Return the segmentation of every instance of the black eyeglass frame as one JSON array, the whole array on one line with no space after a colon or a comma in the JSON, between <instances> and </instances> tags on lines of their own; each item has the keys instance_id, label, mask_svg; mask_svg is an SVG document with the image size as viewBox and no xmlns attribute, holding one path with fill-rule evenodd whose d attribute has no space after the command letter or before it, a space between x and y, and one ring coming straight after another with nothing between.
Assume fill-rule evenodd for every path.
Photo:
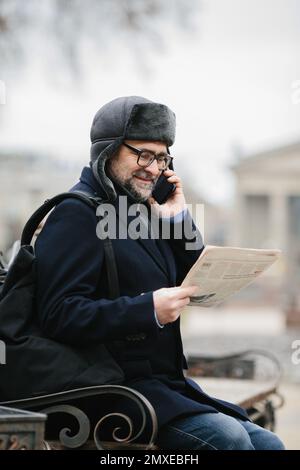
<instances>
[{"instance_id":1,"label":"black eyeglass frame","mask_svg":"<svg viewBox=\"0 0 300 470\"><path fill-rule=\"evenodd\" d=\"M123 145L127 147L127 148L131 150L138 155L137 162L137 164L143 168L145 168L151 165L156 158L157 161L157 159L160 155L159 153L158 156L155 152L149 149L139 149L131 145L124 142L123 141ZM153 159L146 165L140 165L139 161L140 157L143 152L148 152L153 155ZM163 155L166 157L168 157L169 161L166 167L166 168L160 170L160 171L164 171L168 169L173 160L173 157L167 153Z\"/></svg>"}]
</instances>

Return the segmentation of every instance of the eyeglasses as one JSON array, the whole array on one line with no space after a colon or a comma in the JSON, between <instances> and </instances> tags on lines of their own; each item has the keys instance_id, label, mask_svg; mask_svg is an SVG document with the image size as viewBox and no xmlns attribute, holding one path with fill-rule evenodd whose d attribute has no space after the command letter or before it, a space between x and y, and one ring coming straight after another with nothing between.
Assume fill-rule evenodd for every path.
<instances>
[{"instance_id":1,"label":"eyeglasses","mask_svg":"<svg viewBox=\"0 0 300 470\"><path fill-rule=\"evenodd\" d=\"M145 149L139 149L132 146L128 144L123 142L123 145L130 149L138 156L137 160L137 164L142 167L145 168L151 165L154 160L156 159L159 171L167 170L169 166L173 159L171 155L162 152L157 155L153 151Z\"/></svg>"}]
</instances>

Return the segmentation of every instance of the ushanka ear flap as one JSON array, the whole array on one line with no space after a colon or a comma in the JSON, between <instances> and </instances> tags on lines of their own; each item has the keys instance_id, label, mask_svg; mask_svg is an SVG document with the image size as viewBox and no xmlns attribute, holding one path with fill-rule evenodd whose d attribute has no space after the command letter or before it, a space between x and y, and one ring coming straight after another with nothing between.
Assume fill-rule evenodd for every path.
<instances>
[{"instance_id":1,"label":"ushanka ear flap","mask_svg":"<svg viewBox=\"0 0 300 470\"><path fill-rule=\"evenodd\" d=\"M173 160L171 160L171 162L169 166L169 170L170 169L174 171ZM173 154L171 153L169 148L167 145L167 152L170 156L171 155Z\"/></svg>"},{"instance_id":2,"label":"ushanka ear flap","mask_svg":"<svg viewBox=\"0 0 300 470\"><path fill-rule=\"evenodd\" d=\"M123 141L123 137L118 137L98 155L97 159L93 163L91 167L94 175L97 181L104 190L106 192L108 201L116 201L117 195L113 183L106 173L105 167L107 160L113 156L119 148Z\"/></svg>"}]
</instances>

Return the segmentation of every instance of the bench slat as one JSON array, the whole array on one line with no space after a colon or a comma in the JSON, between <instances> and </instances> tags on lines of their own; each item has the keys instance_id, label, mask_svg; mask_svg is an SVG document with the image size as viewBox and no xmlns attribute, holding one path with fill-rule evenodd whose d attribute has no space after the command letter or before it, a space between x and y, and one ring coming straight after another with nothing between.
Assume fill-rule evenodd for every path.
<instances>
[{"instance_id":1,"label":"bench slat","mask_svg":"<svg viewBox=\"0 0 300 470\"><path fill-rule=\"evenodd\" d=\"M266 398L271 394L276 392L277 385L276 383L259 381L234 379L198 377L188 377L192 379L210 396L224 400L240 406L246 409L251 407L256 403Z\"/></svg>"}]
</instances>

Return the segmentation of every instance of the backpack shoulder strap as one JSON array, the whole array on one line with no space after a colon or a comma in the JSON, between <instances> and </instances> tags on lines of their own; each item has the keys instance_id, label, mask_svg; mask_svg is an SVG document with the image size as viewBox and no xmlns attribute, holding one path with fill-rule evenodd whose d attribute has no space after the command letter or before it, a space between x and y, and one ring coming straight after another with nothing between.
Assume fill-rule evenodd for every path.
<instances>
[{"instance_id":1,"label":"backpack shoulder strap","mask_svg":"<svg viewBox=\"0 0 300 470\"><path fill-rule=\"evenodd\" d=\"M50 211L53 208L63 200L72 198L79 200L88 205L93 209L95 209L104 201L99 197L93 196L86 192L80 191L76 191L72 192L67 192L59 194L50 199L48 199L34 212L25 225L21 237L21 246L26 245L30 245L34 234L39 224ZM103 237L105 260L108 278L109 292L110 299L114 299L120 296L119 283L117 268L114 251L111 240Z\"/></svg>"},{"instance_id":2,"label":"backpack shoulder strap","mask_svg":"<svg viewBox=\"0 0 300 470\"><path fill-rule=\"evenodd\" d=\"M21 246L26 245L30 245L34 234L38 226L47 214L58 204L64 200L69 198L81 200L92 208L96 208L101 202L101 198L95 198L82 192L64 192L66 193L61 193L51 198L46 200L31 216L26 223L22 232L21 239Z\"/></svg>"},{"instance_id":3,"label":"backpack shoulder strap","mask_svg":"<svg viewBox=\"0 0 300 470\"><path fill-rule=\"evenodd\" d=\"M108 278L109 291L109 295L110 299L114 299L120 296L119 283L117 268L113 246L111 240L107 237L102 236L102 240L104 244L104 251L106 267ZM104 202L101 198L96 198L88 193L81 191L76 191L77 194L81 194L88 198L98 207L99 203ZM102 225L99 225L100 230Z\"/></svg>"}]
</instances>

